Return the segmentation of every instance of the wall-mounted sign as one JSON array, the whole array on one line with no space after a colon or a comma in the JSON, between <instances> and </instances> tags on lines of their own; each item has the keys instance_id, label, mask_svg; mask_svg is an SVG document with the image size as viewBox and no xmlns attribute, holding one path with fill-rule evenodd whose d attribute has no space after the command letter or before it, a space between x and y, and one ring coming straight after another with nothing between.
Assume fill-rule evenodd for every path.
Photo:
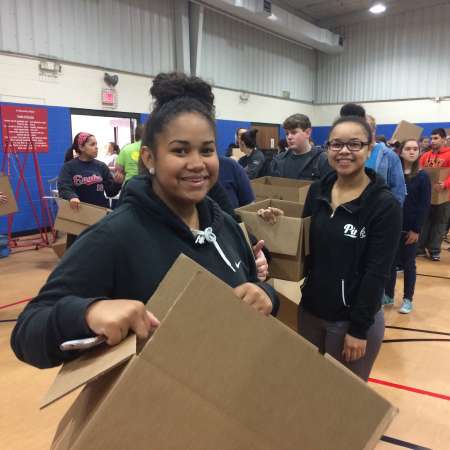
<instances>
[{"instance_id":1,"label":"wall-mounted sign","mask_svg":"<svg viewBox=\"0 0 450 450\"><path fill-rule=\"evenodd\" d=\"M0 108L1 115L2 137L3 151L6 152L48 152L48 110L45 108L26 106L2 105Z\"/></svg>"},{"instance_id":2,"label":"wall-mounted sign","mask_svg":"<svg viewBox=\"0 0 450 450\"><path fill-rule=\"evenodd\" d=\"M103 88L101 93L102 105L107 106L114 108L117 107L117 93L115 89L111 88Z\"/></svg>"}]
</instances>

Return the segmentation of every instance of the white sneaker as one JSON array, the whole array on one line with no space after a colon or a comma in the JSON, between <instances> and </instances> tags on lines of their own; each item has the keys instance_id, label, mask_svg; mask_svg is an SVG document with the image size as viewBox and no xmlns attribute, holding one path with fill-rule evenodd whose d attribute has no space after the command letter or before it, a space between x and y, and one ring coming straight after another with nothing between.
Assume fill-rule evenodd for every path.
<instances>
[{"instance_id":1,"label":"white sneaker","mask_svg":"<svg viewBox=\"0 0 450 450\"><path fill-rule=\"evenodd\" d=\"M399 313L403 314L407 314L411 313L413 309L413 305L411 300L405 298L403 301L401 308L399 309Z\"/></svg>"}]
</instances>

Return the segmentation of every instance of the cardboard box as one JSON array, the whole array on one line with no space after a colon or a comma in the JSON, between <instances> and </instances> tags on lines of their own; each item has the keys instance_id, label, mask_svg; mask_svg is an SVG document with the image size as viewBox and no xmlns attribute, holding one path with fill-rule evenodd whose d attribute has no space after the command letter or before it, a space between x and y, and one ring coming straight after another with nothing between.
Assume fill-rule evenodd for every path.
<instances>
[{"instance_id":1,"label":"cardboard box","mask_svg":"<svg viewBox=\"0 0 450 450\"><path fill-rule=\"evenodd\" d=\"M0 204L0 216L9 215L7 214L12 214L18 211L16 200L10 184L8 176L0 174L0 191L8 197L8 202L5 204Z\"/></svg>"},{"instance_id":2,"label":"cardboard box","mask_svg":"<svg viewBox=\"0 0 450 450\"><path fill-rule=\"evenodd\" d=\"M81 202L79 210L75 211L71 209L69 201L61 199L58 199L58 205L59 207L54 226L57 230L75 235L79 235L83 231L90 226L96 223L106 216L110 209L97 206Z\"/></svg>"},{"instance_id":3,"label":"cardboard box","mask_svg":"<svg viewBox=\"0 0 450 450\"><path fill-rule=\"evenodd\" d=\"M280 302L277 319L296 332L298 331L298 308L301 298L301 292L300 287L303 282L294 282L270 278L267 282L276 290Z\"/></svg>"},{"instance_id":4,"label":"cardboard box","mask_svg":"<svg viewBox=\"0 0 450 450\"><path fill-rule=\"evenodd\" d=\"M418 140L422 136L423 128L412 123L405 121L401 121L397 126L392 136L391 141L395 141L402 142L409 139Z\"/></svg>"},{"instance_id":5,"label":"cardboard box","mask_svg":"<svg viewBox=\"0 0 450 450\"><path fill-rule=\"evenodd\" d=\"M245 153L241 151L242 150L238 147L234 148L232 150L231 158L237 161L242 157L245 156Z\"/></svg>"},{"instance_id":6,"label":"cardboard box","mask_svg":"<svg viewBox=\"0 0 450 450\"><path fill-rule=\"evenodd\" d=\"M309 188L312 183L311 181L289 179L285 178L267 176L251 180L251 183L257 202L266 199L273 199L284 200L304 204Z\"/></svg>"},{"instance_id":7,"label":"cardboard box","mask_svg":"<svg viewBox=\"0 0 450 450\"><path fill-rule=\"evenodd\" d=\"M52 245L52 249L54 252L58 257L59 258L61 258L65 252L66 248L66 244L65 240L61 242L57 242Z\"/></svg>"},{"instance_id":8,"label":"cardboard box","mask_svg":"<svg viewBox=\"0 0 450 450\"><path fill-rule=\"evenodd\" d=\"M437 205L442 204L448 202L450 197L450 192L446 189L441 192L436 192L433 186L435 183L444 182L450 175L450 168L423 168L429 176L431 182L432 188L431 205Z\"/></svg>"},{"instance_id":9,"label":"cardboard box","mask_svg":"<svg viewBox=\"0 0 450 450\"><path fill-rule=\"evenodd\" d=\"M239 208L236 210L245 224L249 232L253 234L259 240L264 240L266 246L271 253L272 258L269 264L269 273L271 277L285 280L298 282L303 278L304 264L305 257L309 252L309 218L303 219L301 217L303 206L298 203L279 200L274 200L268 199ZM270 224L257 215L257 210L271 206L284 210L285 215L279 218L276 224Z\"/></svg>"},{"instance_id":10,"label":"cardboard box","mask_svg":"<svg viewBox=\"0 0 450 450\"><path fill-rule=\"evenodd\" d=\"M88 383L61 422L52 446L53 450L125 450L296 450L300 448L311 450L344 450L373 449L396 413L392 405L331 357L321 355L316 348L273 318L263 316L241 301L237 300L231 288L186 257L180 256L150 301L149 306L162 320L161 325L140 351L133 335L114 348L105 347L86 352L80 359L64 365L55 382L60 391L53 388L44 404L56 400L77 385Z\"/></svg>"}]
</instances>

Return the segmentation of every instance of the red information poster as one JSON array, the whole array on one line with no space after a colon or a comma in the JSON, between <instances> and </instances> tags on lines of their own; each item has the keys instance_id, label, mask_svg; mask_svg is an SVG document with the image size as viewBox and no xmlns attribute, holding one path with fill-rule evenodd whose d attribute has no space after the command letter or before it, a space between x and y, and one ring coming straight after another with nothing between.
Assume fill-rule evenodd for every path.
<instances>
[{"instance_id":1,"label":"red information poster","mask_svg":"<svg viewBox=\"0 0 450 450\"><path fill-rule=\"evenodd\" d=\"M1 115L3 148L5 152L30 152L34 150L36 152L48 152L48 109L29 106L21 106L3 105L0 107Z\"/></svg>"}]
</instances>

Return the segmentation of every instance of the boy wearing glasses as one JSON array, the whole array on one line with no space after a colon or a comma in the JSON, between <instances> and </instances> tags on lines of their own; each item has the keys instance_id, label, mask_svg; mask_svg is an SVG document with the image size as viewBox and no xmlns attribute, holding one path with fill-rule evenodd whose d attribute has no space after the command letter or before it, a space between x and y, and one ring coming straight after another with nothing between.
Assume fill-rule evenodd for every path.
<instances>
[{"instance_id":1,"label":"boy wearing glasses","mask_svg":"<svg viewBox=\"0 0 450 450\"><path fill-rule=\"evenodd\" d=\"M321 147L315 146L311 146L310 139L312 130L310 120L306 115L300 114L294 114L287 118L283 124L286 134L286 138L288 150L280 154L273 159L269 174L276 177L304 180L317 180L331 171L326 154Z\"/></svg>"}]
</instances>

